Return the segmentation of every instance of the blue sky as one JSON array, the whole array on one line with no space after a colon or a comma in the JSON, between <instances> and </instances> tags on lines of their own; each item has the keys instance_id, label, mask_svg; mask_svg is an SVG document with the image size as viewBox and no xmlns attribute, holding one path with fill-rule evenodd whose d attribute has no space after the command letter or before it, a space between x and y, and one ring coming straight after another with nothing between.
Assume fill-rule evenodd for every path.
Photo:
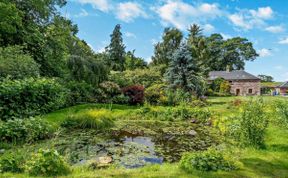
<instances>
[{"instance_id":1,"label":"blue sky","mask_svg":"<svg viewBox=\"0 0 288 178\"><path fill-rule=\"evenodd\" d=\"M79 29L78 36L83 39L97 52L103 51L104 47L108 45L111 32L116 24L121 24L124 41L127 50L131 50L136 49L136 55L150 61L153 54L154 44L161 40L161 35L165 27L177 27L187 35L186 29L193 23L199 24L204 30L204 34L219 33L228 38L239 36L244 37L253 42L255 48L260 55L255 61L246 63L246 71L256 75L261 74L272 75L276 81L284 81L288 80L288 4L288 0L68 0L67 5L61 9L62 14L78 25Z\"/></svg>"}]
</instances>

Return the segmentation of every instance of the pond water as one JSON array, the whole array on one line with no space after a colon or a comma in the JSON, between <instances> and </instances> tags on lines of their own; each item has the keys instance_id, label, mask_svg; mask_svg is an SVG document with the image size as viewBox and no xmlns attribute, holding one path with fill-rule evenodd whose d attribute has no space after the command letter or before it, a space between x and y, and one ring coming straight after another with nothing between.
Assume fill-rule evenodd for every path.
<instances>
[{"instance_id":1,"label":"pond water","mask_svg":"<svg viewBox=\"0 0 288 178\"><path fill-rule=\"evenodd\" d=\"M115 139L121 142L123 144L124 148L128 146L129 147L129 151L124 154L119 158L120 164L127 168L135 168L143 166L147 164L162 164L164 159L163 157L158 155L155 151L155 145L153 141L152 142L152 138L143 136L134 136L128 135L130 136L123 136L122 134L122 137Z\"/></svg>"},{"instance_id":2,"label":"pond water","mask_svg":"<svg viewBox=\"0 0 288 178\"><path fill-rule=\"evenodd\" d=\"M69 157L71 163L77 165L87 164L92 161L96 161L102 158L112 159L111 163L127 168L134 168L141 167L148 164L161 164L164 162L172 162L179 161L183 152L201 150L205 150L215 142L206 131L194 130L189 130L171 132L170 131L160 132L160 131L155 134L144 134L144 132L138 131L133 132L125 130L118 130L99 140L98 141L99 135L94 133L82 133L79 135L73 137L78 139L73 141L68 140L64 143L58 145L58 148Z\"/></svg>"}]
</instances>

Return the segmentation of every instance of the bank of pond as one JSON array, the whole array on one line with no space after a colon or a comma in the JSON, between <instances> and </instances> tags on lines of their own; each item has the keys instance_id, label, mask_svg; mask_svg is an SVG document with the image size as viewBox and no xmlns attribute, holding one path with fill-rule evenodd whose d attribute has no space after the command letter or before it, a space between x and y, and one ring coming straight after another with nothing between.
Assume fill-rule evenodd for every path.
<instances>
[{"instance_id":1,"label":"bank of pond","mask_svg":"<svg viewBox=\"0 0 288 178\"><path fill-rule=\"evenodd\" d=\"M264 176L279 176L288 174L287 141L284 135L287 134L285 119L288 115L283 107L287 105L286 100L265 98L261 99L248 99L230 97L226 98L210 98L205 105L197 106L192 106L186 103L171 107L165 106L153 106L149 105L139 106L116 105L110 104L87 104L74 106L44 115L31 118L2 121L0 125L1 142L0 147L0 176L26 177L33 176L101 177L131 177L135 176L139 177L184 176L206 177L243 176L250 177L260 174L256 172L252 173L254 169L264 169L264 159L270 159L270 169L274 169ZM248 123L256 132L252 135L246 132ZM263 111L254 111L261 108ZM145 169L145 174L141 173Z\"/></svg>"}]
</instances>

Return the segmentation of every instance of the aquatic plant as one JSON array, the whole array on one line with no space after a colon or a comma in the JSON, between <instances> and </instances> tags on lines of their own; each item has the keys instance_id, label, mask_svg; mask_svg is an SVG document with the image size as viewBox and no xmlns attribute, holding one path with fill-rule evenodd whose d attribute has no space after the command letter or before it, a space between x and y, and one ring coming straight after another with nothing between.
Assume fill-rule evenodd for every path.
<instances>
[{"instance_id":1,"label":"aquatic plant","mask_svg":"<svg viewBox=\"0 0 288 178\"><path fill-rule=\"evenodd\" d=\"M100 110L89 110L85 112L81 113L74 114L68 115L64 121L62 122L61 126L66 127L70 127L82 129L96 129L101 130L106 129L112 126L113 126L113 122L111 112L107 110L102 109Z\"/></svg>"}]
</instances>

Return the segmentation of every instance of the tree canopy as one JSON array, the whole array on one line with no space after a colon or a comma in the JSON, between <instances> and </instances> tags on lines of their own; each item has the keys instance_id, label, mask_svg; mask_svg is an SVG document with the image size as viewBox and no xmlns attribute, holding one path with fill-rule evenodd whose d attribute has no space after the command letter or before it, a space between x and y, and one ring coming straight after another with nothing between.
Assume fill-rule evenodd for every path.
<instances>
[{"instance_id":1,"label":"tree canopy","mask_svg":"<svg viewBox=\"0 0 288 178\"><path fill-rule=\"evenodd\" d=\"M258 78L260 78L262 82L273 82L273 80L274 80L272 76L266 75L260 74L262 75L258 75Z\"/></svg>"},{"instance_id":2,"label":"tree canopy","mask_svg":"<svg viewBox=\"0 0 288 178\"><path fill-rule=\"evenodd\" d=\"M189 47L191 51L191 54L195 60L198 64L197 65L201 66L203 74L208 75L209 70L210 68L208 64L207 66L207 63L210 57L209 49L207 48L206 41L205 37L202 34L202 30L199 25L195 24L193 24L188 30L189 33L188 36L187 42Z\"/></svg>"},{"instance_id":3,"label":"tree canopy","mask_svg":"<svg viewBox=\"0 0 288 178\"><path fill-rule=\"evenodd\" d=\"M33 59L29 54L25 54L22 49L24 49L20 46L9 46L4 48L0 47L0 79L8 77L12 79L20 79L32 77L38 77L40 73L39 68L39 66Z\"/></svg>"},{"instance_id":4,"label":"tree canopy","mask_svg":"<svg viewBox=\"0 0 288 178\"><path fill-rule=\"evenodd\" d=\"M181 31L176 28L165 28L164 31L161 42L159 42L155 45L154 54L152 57L152 63L156 65L163 64L168 66L169 62L171 61L171 57L174 52L179 46L183 38L183 35Z\"/></svg>"},{"instance_id":5,"label":"tree canopy","mask_svg":"<svg viewBox=\"0 0 288 178\"><path fill-rule=\"evenodd\" d=\"M254 61L258 55L253 47L253 44L250 42L245 38L237 37L225 40L223 38L220 34L212 34L212 35L206 38L207 47L210 54L207 62L207 66L209 66L211 71L212 70L226 70L227 66L230 67L230 70L244 70L246 61Z\"/></svg>"},{"instance_id":6,"label":"tree canopy","mask_svg":"<svg viewBox=\"0 0 288 178\"><path fill-rule=\"evenodd\" d=\"M106 79L107 79L107 75L108 73L106 68L102 62L92 58L87 58L85 59L79 56L71 56L68 61L68 67L70 70L70 72L71 78L79 82L84 81L95 86L99 85L100 83Z\"/></svg>"},{"instance_id":7,"label":"tree canopy","mask_svg":"<svg viewBox=\"0 0 288 178\"><path fill-rule=\"evenodd\" d=\"M254 61L258 55L253 47L253 44L245 38L237 37L232 38L228 39L224 39L220 34L212 34L209 36L205 36L201 33L203 31L199 25L193 23L188 30L187 44L191 53L190 55L197 61L198 65L202 67L203 73L207 76L208 72L214 70L226 70L227 66L232 70L243 70L245 67L245 61ZM155 65L163 64L168 65L171 60L171 57L180 44L183 40L183 36L182 32L175 28L165 28L164 33L163 31L162 41L157 43L154 48L154 54L152 57L152 64Z\"/></svg>"},{"instance_id":8,"label":"tree canopy","mask_svg":"<svg viewBox=\"0 0 288 178\"><path fill-rule=\"evenodd\" d=\"M56 78L67 83L72 82L71 86L84 85L88 88L98 87L100 83L106 80L113 81L122 87L129 84L138 84L148 87L154 84L164 83L164 75L171 88L180 88L187 92L191 92L199 96L203 94L204 86L204 80L210 70L226 70L227 66L233 69L244 69L246 61L254 61L258 55L253 47L252 43L245 38L237 37L229 39L225 39L219 34L213 34L209 36L203 35L201 27L196 24L191 25L188 30L188 35L184 39L184 33L178 29L173 27L165 28L163 32L161 41L154 46L154 53L152 57L152 62L148 65L144 59L136 56L135 50L126 51L124 42L122 36L121 25L117 24L114 28L110 36L110 43L102 54L93 51L87 42L77 37L78 27L70 20L62 16L58 9L66 5L66 0L0 0L0 77L3 78L10 76L11 80L33 77ZM263 80L270 81L271 78L263 76ZM94 96L94 93L89 96Z\"/></svg>"}]
</instances>

